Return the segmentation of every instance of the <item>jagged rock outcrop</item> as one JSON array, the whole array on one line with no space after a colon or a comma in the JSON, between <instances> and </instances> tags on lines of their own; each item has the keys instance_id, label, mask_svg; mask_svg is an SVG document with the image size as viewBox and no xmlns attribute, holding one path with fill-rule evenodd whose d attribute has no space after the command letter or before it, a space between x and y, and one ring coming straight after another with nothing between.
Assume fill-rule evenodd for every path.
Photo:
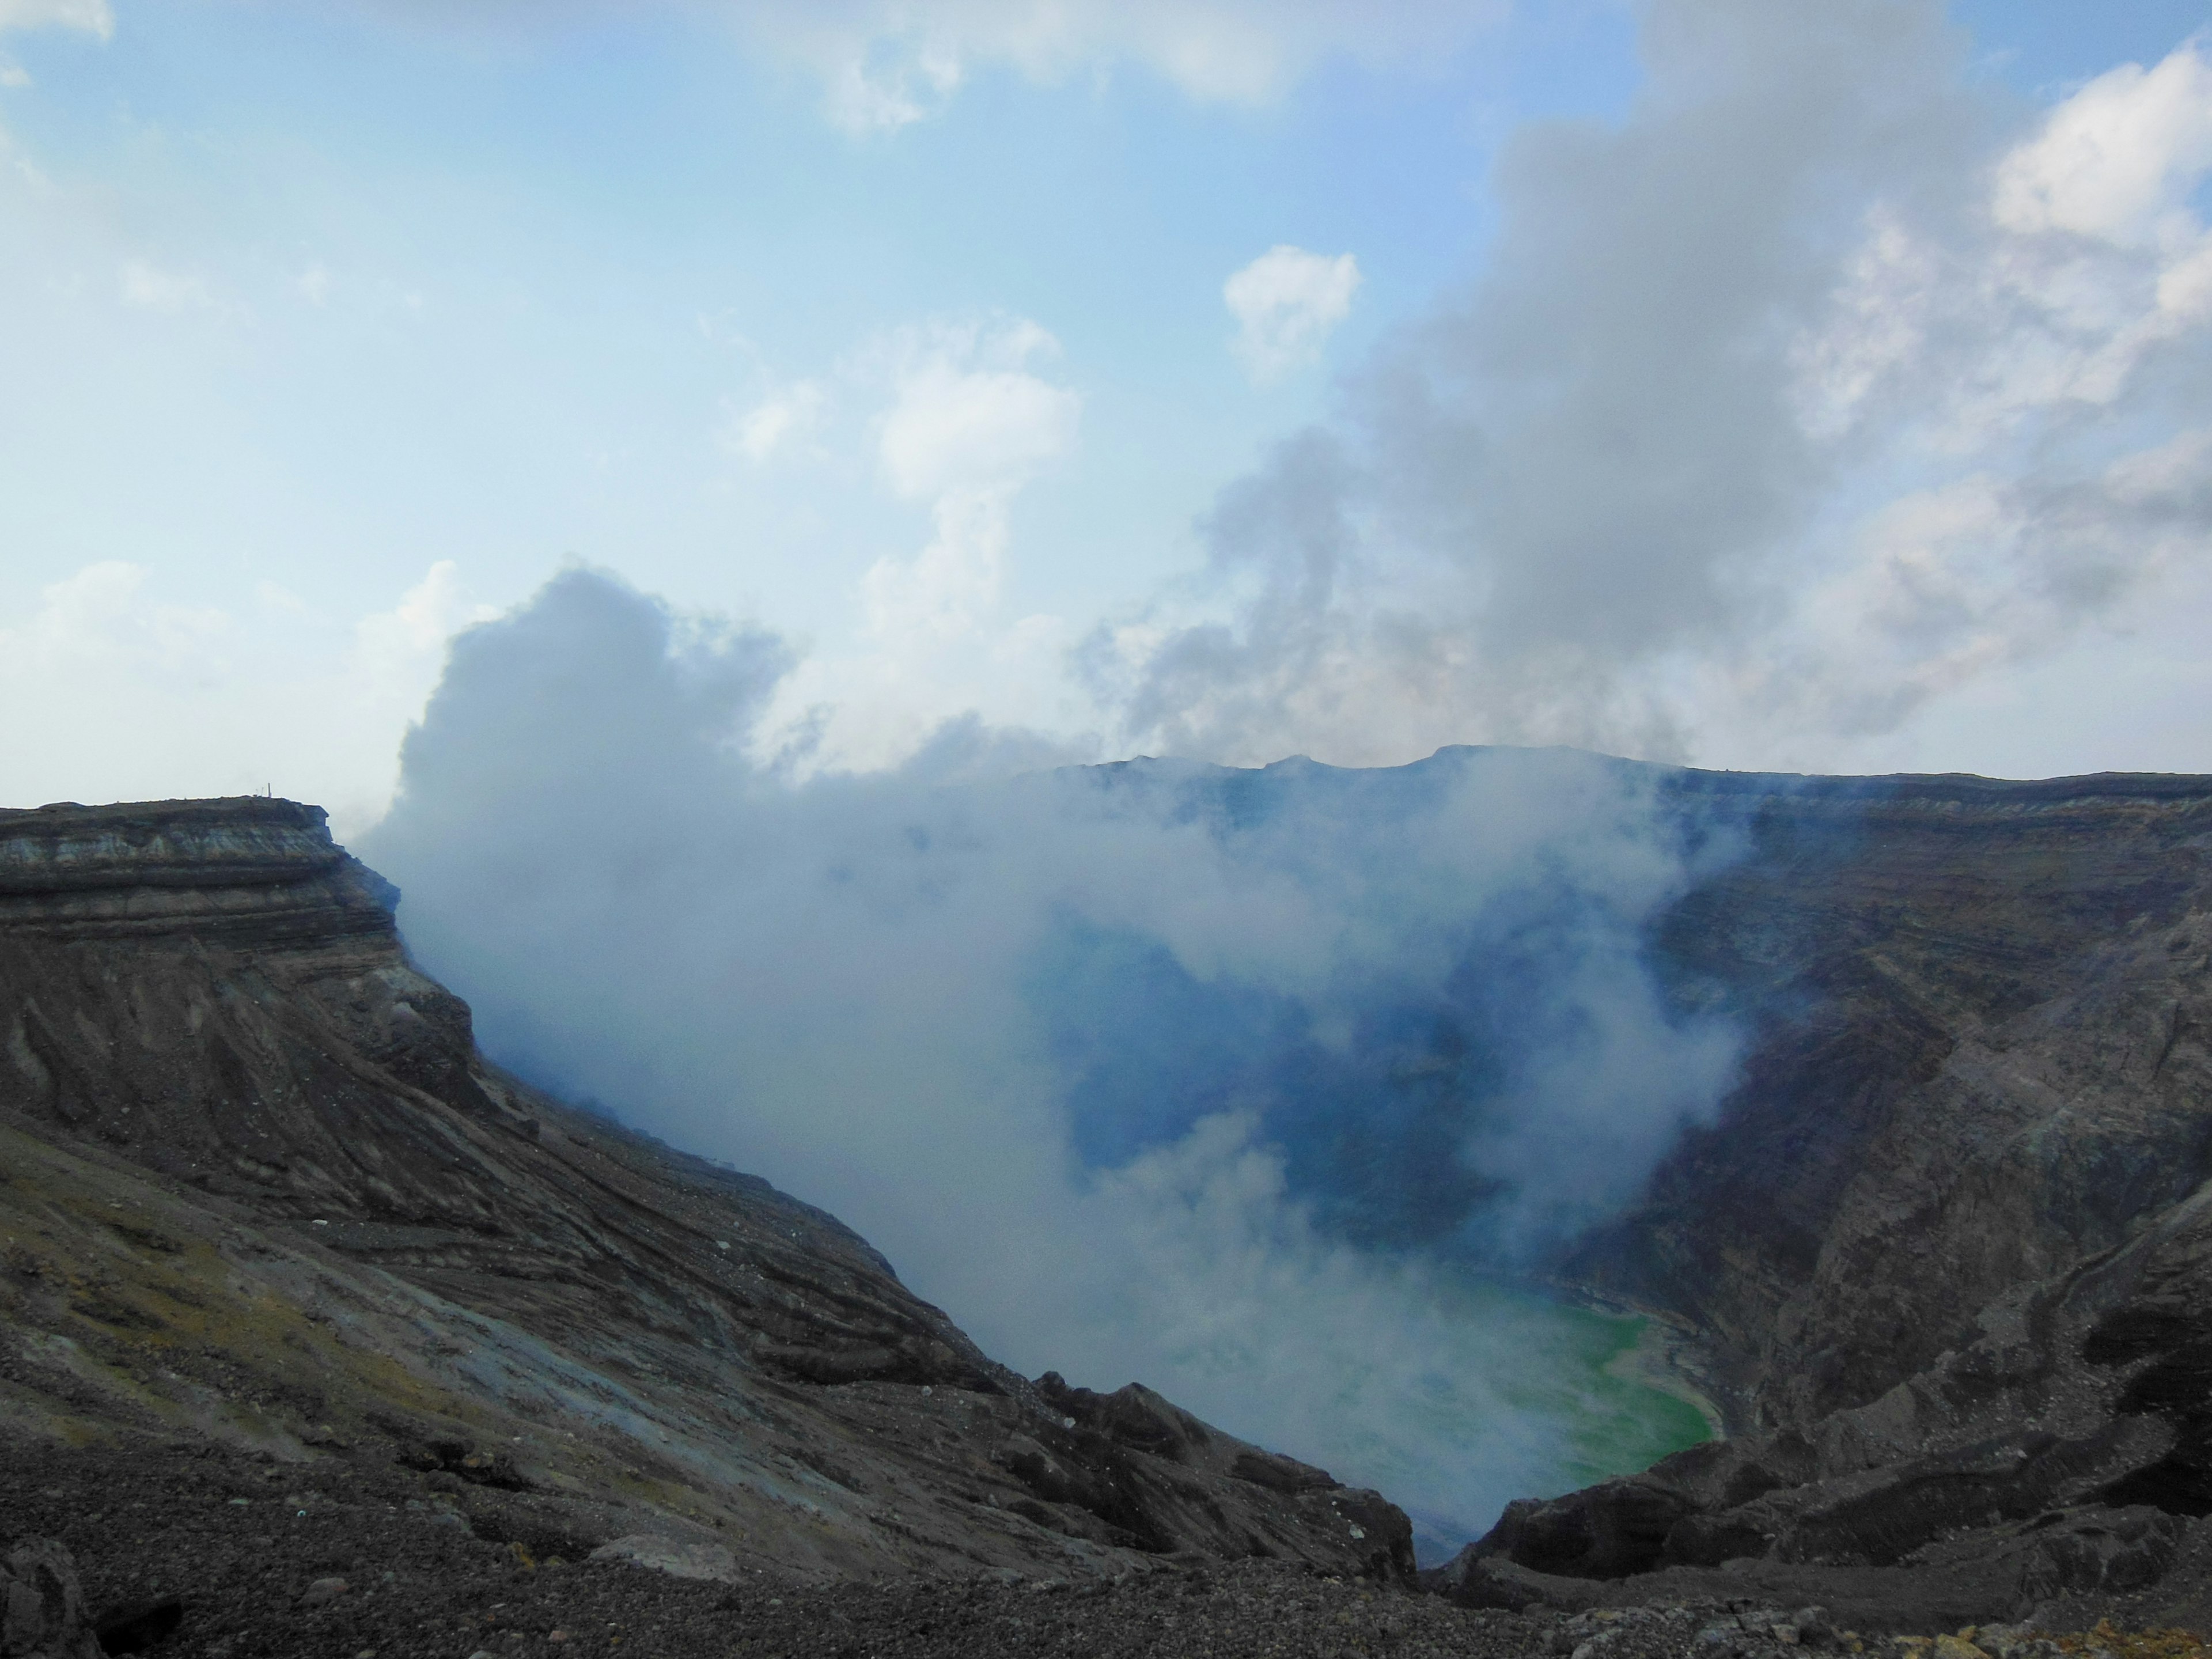
<instances>
[{"instance_id":1,"label":"jagged rock outcrop","mask_svg":"<svg viewBox=\"0 0 2212 1659\"><path fill-rule=\"evenodd\" d=\"M1117 1574L1168 1555L1275 1556L1336 1573L1401 1577L1412 1569L1407 1520L1383 1500L1210 1429L1139 1389L1100 1398L998 1366L848 1228L760 1181L677 1152L524 1086L475 1051L467 1006L409 963L393 927L392 890L331 842L318 808L248 799L0 813L0 1411L8 1433L248 1447L278 1459L393 1458L426 1480L424 1516L574 1559L608 1540L650 1534L687 1558L845 1577L907 1571Z\"/></svg>"},{"instance_id":2,"label":"jagged rock outcrop","mask_svg":"<svg viewBox=\"0 0 2212 1659\"><path fill-rule=\"evenodd\" d=\"M1465 1595L1527 1595L1520 1574L1652 1587L1670 1572L1792 1573L1787 1593L1830 1601L1818 1573L1914 1572L1976 1619L2008 1616L2064 1598L2147 1595L2204 1616L2204 1516L2212 1513L2212 801L2207 778L2109 776L2020 785L1952 778L1790 781L1688 773L1665 786L1674 808L1744 848L1664 917L1654 945L1686 1000L1735 1012L1751 1034L1741 1080L1715 1127L1690 1133L1653 1181L1646 1204L1557 1265L1565 1283L1666 1316L1697 1349L1735 1433L1631 1478L1512 1510L1454 1569Z\"/></svg>"},{"instance_id":3,"label":"jagged rock outcrop","mask_svg":"<svg viewBox=\"0 0 2212 1659\"><path fill-rule=\"evenodd\" d=\"M66 1548L53 1540L34 1538L21 1541L0 1555L0 1659L102 1659L103 1651L85 1606L73 1559Z\"/></svg>"},{"instance_id":4,"label":"jagged rock outcrop","mask_svg":"<svg viewBox=\"0 0 2212 1659\"><path fill-rule=\"evenodd\" d=\"M2118 1243L2141 1218L2182 1199L2212 1173L2212 779L2120 775L2021 784L1961 777L1809 781L1687 772L1666 788L1675 810L1742 839L1743 849L1663 917L1654 945L1683 996L1734 1012L1750 1032L1743 1076L1714 1129L1692 1133L1660 1170L1642 1209L1583 1247L1562 1270L1577 1281L1681 1314L1711 1334L1723 1388L1744 1423L1796 1427L1869 1401L1972 1338L1978 1312L1999 1297Z\"/></svg>"}]
</instances>

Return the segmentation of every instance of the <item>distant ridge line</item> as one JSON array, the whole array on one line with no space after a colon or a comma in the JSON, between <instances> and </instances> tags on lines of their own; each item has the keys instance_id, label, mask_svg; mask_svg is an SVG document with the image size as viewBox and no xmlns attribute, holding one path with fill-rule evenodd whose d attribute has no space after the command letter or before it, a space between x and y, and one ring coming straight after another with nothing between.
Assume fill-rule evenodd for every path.
<instances>
[{"instance_id":1,"label":"distant ridge line","mask_svg":"<svg viewBox=\"0 0 2212 1659\"><path fill-rule=\"evenodd\" d=\"M1737 797L1765 795L1833 800L2031 805L2081 800L2181 801L2212 799L2212 774L2114 771L2035 780L2002 779L1961 772L1832 775L1711 769L1626 758L1565 745L1443 745L1427 757L1392 766L1340 768L1299 754L1251 769L1156 757L1139 757L1075 769L1102 773L1157 766L1249 777L1286 769L1354 774L1413 771L1433 763L1490 753L1585 755L1623 770L1658 775L1669 793Z\"/></svg>"}]
</instances>

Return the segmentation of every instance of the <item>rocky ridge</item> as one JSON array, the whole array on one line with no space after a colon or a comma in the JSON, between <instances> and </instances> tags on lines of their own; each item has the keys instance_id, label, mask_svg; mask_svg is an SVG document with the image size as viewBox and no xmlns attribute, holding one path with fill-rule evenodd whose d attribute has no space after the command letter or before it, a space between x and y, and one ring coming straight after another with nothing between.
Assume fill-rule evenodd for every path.
<instances>
[{"instance_id":1,"label":"rocky ridge","mask_svg":"<svg viewBox=\"0 0 2212 1659\"><path fill-rule=\"evenodd\" d=\"M533 1091L476 1052L467 1006L410 964L393 927L392 890L331 842L318 808L250 799L0 813L0 1432L9 1443L131 1446L169 1457L206 1447L296 1470L398 1467L425 1523L572 1561L611 1543L729 1581L762 1571L832 1582L899 1574L1117 1577L1166 1561L1268 1556L1347 1578L1400 1579L1413 1565L1406 1517L1377 1495L1218 1431L1136 1385L1108 1395L1018 1376L992 1361L848 1228L757 1180L677 1152Z\"/></svg>"},{"instance_id":2,"label":"rocky ridge","mask_svg":"<svg viewBox=\"0 0 2212 1659\"><path fill-rule=\"evenodd\" d=\"M1653 1181L1647 1203L1555 1265L1559 1283L1662 1316L1730 1420L1731 1437L1559 1500L1519 1503L1437 1581L1473 1600L1632 1600L1727 1583L1806 1601L1917 1603L1939 1625L2087 1616L2110 1603L2200 1626L2212 1613L2204 1558L2212 1491L2212 781L2119 775L2014 785L1975 779L1774 780L1686 773L1664 782L1673 811L1741 845L1662 921L1653 945L1686 1004L1733 1012L1751 1033L1741 1079L1715 1127L1689 1134Z\"/></svg>"},{"instance_id":3,"label":"rocky ridge","mask_svg":"<svg viewBox=\"0 0 2212 1659\"><path fill-rule=\"evenodd\" d=\"M757 1181L681 1155L532 1091L474 1053L465 1007L406 963L380 882L330 844L313 809L258 800L0 814L0 1409L22 1524L70 1539L100 1598L176 1591L188 1536L210 1539L203 1571L335 1640L463 1658L479 1636L527 1651L589 1608L599 1647L669 1611L687 1651L798 1651L826 1628L848 1652L1409 1650L1747 1656L1819 1645L1927 1659L2179 1659L2189 1642L2050 1632L2212 1620L2212 780L1801 780L1635 769L1709 872L1654 928L1650 951L1683 1007L1728 1012L1749 1035L1741 1079L1715 1128L1687 1134L1638 1209L1553 1263L1555 1285L1665 1322L1674 1354L1724 1411L1731 1437L1583 1492L1522 1504L1407 1602L1405 1522L1378 1497L1220 1435L1139 1388L1102 1397L997 1368L848 1229ZM285 1650L284 1625L240 1618L180 1639L217 1656ZM131 1545L70 1480L99 1466L103 1492L145 1471ZM920 1587L858 1610L839 1585L967 1584L953 1613Z\"/></svg>"}]
</instances>

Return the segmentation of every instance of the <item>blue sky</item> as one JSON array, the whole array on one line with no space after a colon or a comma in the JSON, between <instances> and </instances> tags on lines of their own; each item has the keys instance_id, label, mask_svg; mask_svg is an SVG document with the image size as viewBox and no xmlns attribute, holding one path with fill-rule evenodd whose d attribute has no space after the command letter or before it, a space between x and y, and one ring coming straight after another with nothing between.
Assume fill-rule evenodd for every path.
<instances>
[{"instance_id":1,"label":"blue sky","mask_svg":"<svg viewBox=\"0 0 2212 1659\"><path fill-rule=\"evenodd\" d=\"M1796 116L1749 95L1792 50L1735 3L1446 3L1102 7L689 0L641 6L0 0L0 693L18 713L0 747L8 800L278 789L373 820L453 630L522 601L569 558L611 569L688 616L735 617L786 633L805 659L749 743L805 770L892 765L965 711L1075 757L1168 749L1248 763L1297 750L1355 763L1403 760L1448 741L1567 741L1702 763L1843 769L2212 769L2197 647L2207 617L2196 309L2172 305L2203 239L2204 4L1853 3L1838 113L1784 185L1656 172L1636 188L1559 171L1576 131L1693 145L1702 100L1784 151ZM1690 272L1696 238L1772 236L1772 289L1716 320L1714 356L1765 350L1775 376L1853 362L1908 311L1917 344L1786 456L1736 459L1748 408L1684 448L1721 480L1772 470L1769 495L1639 549L1647 496L1561 514L1617 464L1581 416L1501 380L1497 331L1581 269ZM1583 409L1610 406L1635 341L1667 331L1595 289L1542 324ZM2080 193L2150 192L2118 218L2044 205L2005 220L1991 182L2064 162L2046 137L2069 112L2116 137ZM1352 539L1326 594L1284 620L1311 463L1269 460L1304 432L1354 478L1325 509ZM2163 493L2122 526L2079 505L2094 477L2146 455ZM1489 497L1445 501L1476 452L1514 459ZM1241 324L1224 286L1276 247L1293 251L1243 290L1276 308ZM1228 502L1263 501L1275 543L1235 546ZM1910 246L1914 289L1869 276L1869 249ZM1512 194L1515 156L1557 189L1555 240L1549 199ZM1514 486L1550 493L1538 524L1494 506ZM1994 371L2071 352L2039 391ZM2090 528L2054 553L2028 532L2068 514ZM1616 325L1643 331L1602 365L1577 354ZM1888 156L1882 124L1926 137Z\"/></svg>"}]
</instances>

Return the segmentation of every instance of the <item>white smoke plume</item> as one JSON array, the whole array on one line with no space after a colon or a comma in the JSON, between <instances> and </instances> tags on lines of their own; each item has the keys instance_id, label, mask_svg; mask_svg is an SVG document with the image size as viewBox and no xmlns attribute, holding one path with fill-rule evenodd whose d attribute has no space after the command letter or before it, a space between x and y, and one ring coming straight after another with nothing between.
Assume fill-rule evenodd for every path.
<instances>
[{"instance_id":1,"label":"white smoke plume","mask_svg":"<svg viewBox=\"0 0 2212 1659\"><path fill-rule=\"evenodd\" d=\"M1533 1378L1526 1352L1583 1340L1534 1305L1469 1288L1466 1268L1509 1263L1628 1201L1683 1121L1706 1117L1730 1076L1730 1034L1670 1012L1638 957L1640 928L1692 873L1632 776L1591 756L1472 751L1401 773L1342 774L1296 762L1255 774L1150 763L1003 775L1027 757L975 726L952 728L901 772L788 781L746 761L745 737L790 661L773 635L689 623L609 578L572 570L516 614L465 633L404 757L399 803L360 849L404 890L401 924L426 962L474 1001L489 1051L674 1140L758 1171L861 1228L916 1286L1012 1363L1109 1389L1137 1376L1234 1428L1389 1489L1445 1538L1479 1530L1506 1498L1589 1474L1588 1377Z\"/></svg>"}]
</instances>

